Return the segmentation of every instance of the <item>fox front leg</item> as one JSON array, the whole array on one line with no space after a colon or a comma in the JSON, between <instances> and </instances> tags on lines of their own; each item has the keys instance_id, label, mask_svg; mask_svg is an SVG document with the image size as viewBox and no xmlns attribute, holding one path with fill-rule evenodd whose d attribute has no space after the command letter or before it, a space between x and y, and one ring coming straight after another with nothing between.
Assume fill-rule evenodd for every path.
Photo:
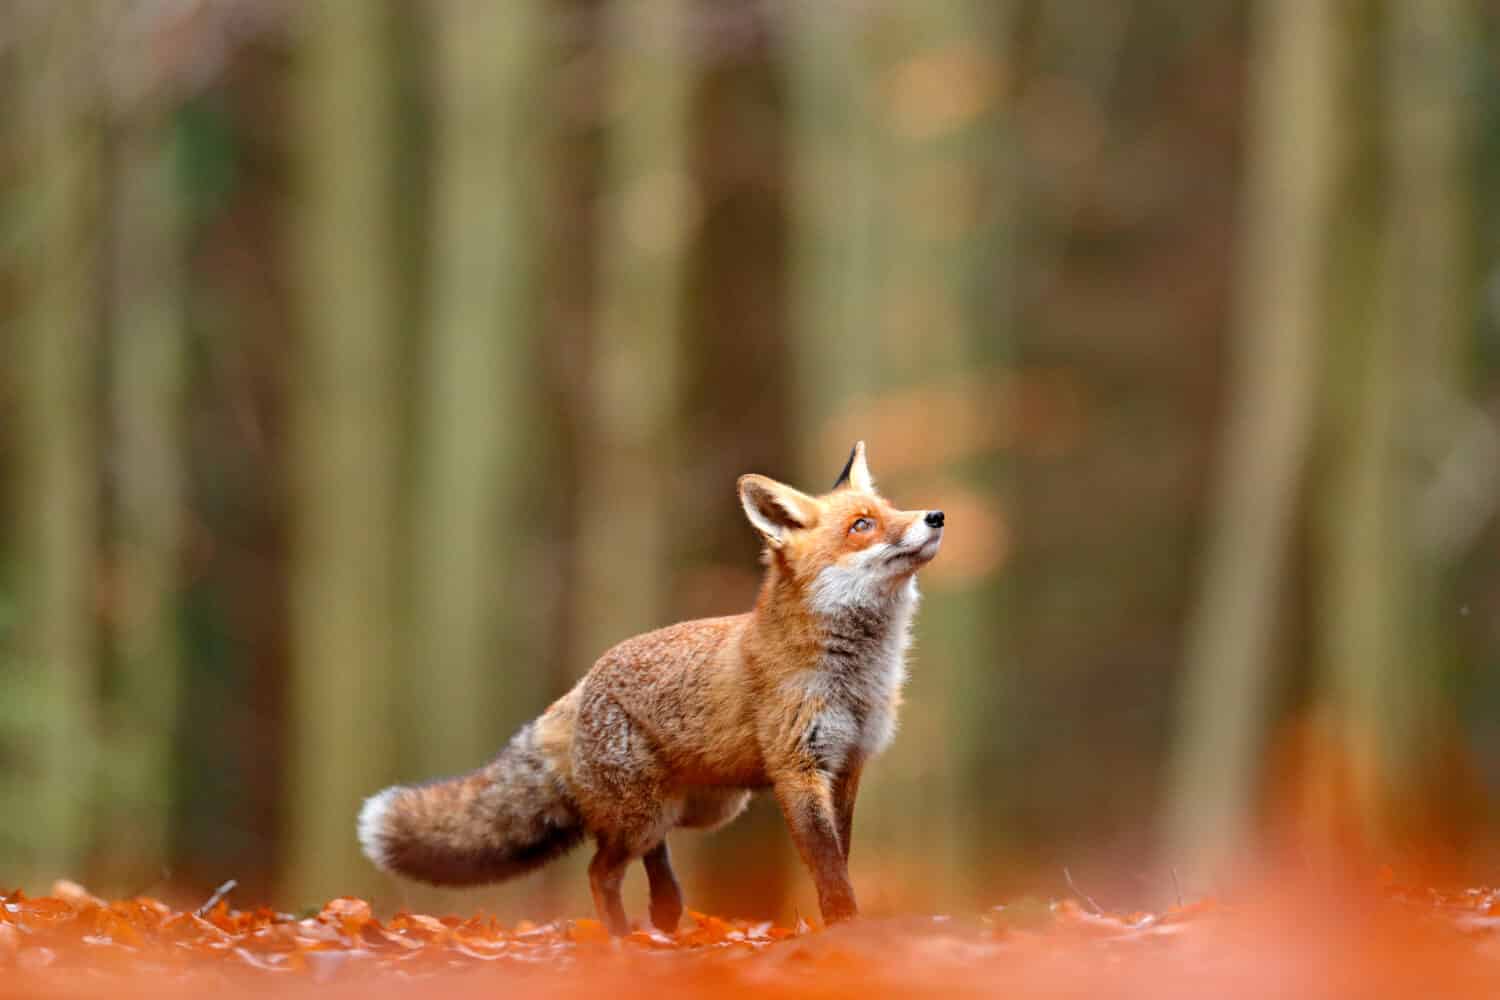
<instances>
[{"instance_id":1,"label":"fox front leg","mask_svg":"<svg viewBox=\"0 0 1500 1000\"><path fill-rule=\"evenodd\" d=\"M851 849L853 816L863 764L861 759L851 758L833 782L832 791L839 841L843 857L847 865Z\"/></svg>"},{"instance_id":2,"label":"fox front leg","mask_svg":"<svg viewBox=\"0 0 1500 1000\"><path fill-rule=\"evenodd\" d=\"M820 772L799 773L775 781L775 794L801 858L813 877L818 895L820 909L825 923L832 924L857 916L857 907L848 875L845 854L839 839L838 825L830 779Z\"/></svg>"}]
</instances>

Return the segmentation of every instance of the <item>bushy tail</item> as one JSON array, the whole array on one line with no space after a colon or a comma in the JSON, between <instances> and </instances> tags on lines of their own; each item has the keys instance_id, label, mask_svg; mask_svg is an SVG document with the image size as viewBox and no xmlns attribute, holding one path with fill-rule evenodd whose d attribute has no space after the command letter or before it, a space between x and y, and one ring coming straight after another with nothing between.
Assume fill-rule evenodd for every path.
<instances>
[{"instance_id":1,"label":"bushy tail","mask_svg":"<svg viewBox=\"0 0 1500 1000\"><path fill-rule=\"evenodd\" d=\"M492 762L467 775L413 786L394 786L367 799L358 819L358 836L365 854L381 869L435 885L456 886L505 880L533 869L577 846L585 833L576 807L548 758L540 751L533 722L522 729Z\"/></svg>"}]
</instances>

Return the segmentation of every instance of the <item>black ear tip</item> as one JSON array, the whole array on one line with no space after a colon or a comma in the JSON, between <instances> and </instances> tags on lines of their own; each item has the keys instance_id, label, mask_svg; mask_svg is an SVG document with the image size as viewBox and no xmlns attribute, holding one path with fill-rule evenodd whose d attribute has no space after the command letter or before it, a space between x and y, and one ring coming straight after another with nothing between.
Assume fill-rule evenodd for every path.
<instances>
[{"instance_id":1,"label":"black ear tip","mask_svg":"<svg viewBox=\"0 0 1500 1000\"><path fill-rule=\"evenodd\" d=\"M844 467L833 485L832 489L836 490L848 484L854 460L858 451L858 444L851 451Z\"/></svg>"}]
</instances>

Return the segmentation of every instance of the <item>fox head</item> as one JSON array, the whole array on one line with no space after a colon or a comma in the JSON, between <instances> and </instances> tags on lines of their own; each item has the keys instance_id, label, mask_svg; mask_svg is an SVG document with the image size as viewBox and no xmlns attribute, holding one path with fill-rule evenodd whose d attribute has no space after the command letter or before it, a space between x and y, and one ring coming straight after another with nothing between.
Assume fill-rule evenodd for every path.
<instances>
[{"instance_id":1,"label":"fox head","mask_svg":"<svg viewBox=\"0 0 1500 1000\"><path fill-rule=\"evenodd\" d=\"M878 494L868 467L864 442L857 442L831 492L814 497L762 475L744 475L738 481L739 496L747 518L766 540L769 563L805 587L814 610L832 612L846 608L873 605L908 592L915 573L935 556L943 538L944 513L940 510L899 510Z\"/></svg>"}]
</instances>

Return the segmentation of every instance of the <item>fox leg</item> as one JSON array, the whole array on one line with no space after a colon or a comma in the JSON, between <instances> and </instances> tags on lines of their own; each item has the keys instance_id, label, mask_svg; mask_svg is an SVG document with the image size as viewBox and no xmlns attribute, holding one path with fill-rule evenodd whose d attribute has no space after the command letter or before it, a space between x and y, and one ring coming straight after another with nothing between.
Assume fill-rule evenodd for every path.
<instances>
[{"instance_id":1,"label":"fox leg","mask_svg":"<svg viewBox=\"0 0 1500 1000\"><path fill-rule=\"evenodd\" d=\"M669 934L676 930L683 910L683 894L672 867L667 844L664 840L644 855L643 862L647 874L650 892L650 914L653 925L659 930Z\"/></svg>"},{"instance_id":2,"label":"fox leg","mask_svg":"<svg viewBox=\"0 0 1500 1000\"><path fill-rule=\"evenodd\" d=\"M846 864L851 850L853 814L863 765L863 760L852 758L833 782L832 793L836 816L840 847Z\"/></svg>"},{"instance_id":3,"label":"fox leg","mask_svg":"<svg viewBox=\"0 0 1500 1000\"><path fill-rule=\"evenodd\" d=\"M627 865L631 859L629 849L620 842L601 838L596 853L589 866L588 872L593 899L600 919L613 936L624 936L630 932L621 897L621 886Z\"/></svg>"},{"instance_id":4,"label":"fox leg","mask_svg":"<svg viewBox=\"0 0 1500 1000\"><path fill-rule=\"evenodd\" d=\"M775 793L801 858L813 877L818 894L820 909L825 922L830 924L853 918L857 913L857 906L848 876L845 856L839 840L838 824L829 777L820 772L800 772L777 779L774 785Z\"/></svg>"}]
</instances>

